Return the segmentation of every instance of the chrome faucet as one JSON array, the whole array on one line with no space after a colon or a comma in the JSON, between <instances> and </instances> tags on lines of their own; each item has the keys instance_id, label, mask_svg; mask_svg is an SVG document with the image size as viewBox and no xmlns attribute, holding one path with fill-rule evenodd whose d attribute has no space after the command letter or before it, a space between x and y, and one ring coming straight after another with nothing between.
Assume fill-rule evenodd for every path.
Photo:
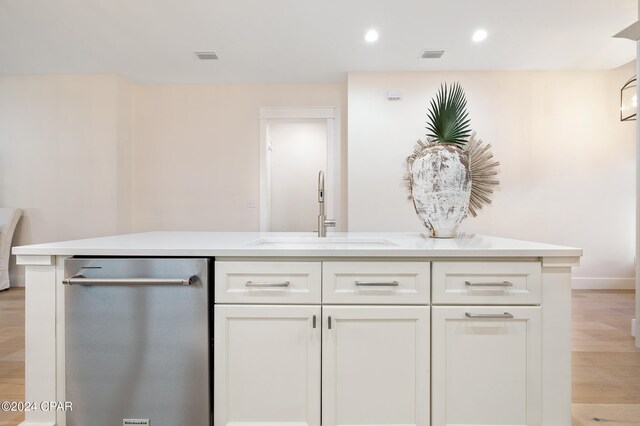
<instances>
[{"instance_id":1,"label":"chrome faucet","mask_svg":"<svg viewBox=\"0 0 640 426\"><path fill-rule=\"evenodd\" d=\"M318 226L318 237L326 237L326 227L336 227L336 222L332 219L326 219L324 204L325 191L325 187L324 172L320 170L318 178L318 201L319 205Z\"/></svg>"}]
</instances>

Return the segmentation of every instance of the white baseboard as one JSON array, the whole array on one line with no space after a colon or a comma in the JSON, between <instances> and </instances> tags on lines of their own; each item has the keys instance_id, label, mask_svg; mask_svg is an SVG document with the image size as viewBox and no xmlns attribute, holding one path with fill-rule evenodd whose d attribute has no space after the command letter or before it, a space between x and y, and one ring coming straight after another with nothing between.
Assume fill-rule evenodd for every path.
<instances>
[{"instance_id":1,"label":"white baseboard","mask_svg":"<svg viewBox=\"0 0 640 426\"><path fill-rule=\"evenodd\" d=\"M635 290L635 278L588 278L574 277L572 280L572 289L582 289L605 290L623 289L628 290Z\"/></svg>"},{"instance_id":2,"label":"white baseboard","mask_svg":"<svg viewBox=\"0 0 640 426\"><path fill-rule=\"evenodd\" d=\"M42 423L36 423L24 421L25 422L20 423L19 426L57 426L53 423L48 423L50 422Z\"/></svg>"}]
</instances>

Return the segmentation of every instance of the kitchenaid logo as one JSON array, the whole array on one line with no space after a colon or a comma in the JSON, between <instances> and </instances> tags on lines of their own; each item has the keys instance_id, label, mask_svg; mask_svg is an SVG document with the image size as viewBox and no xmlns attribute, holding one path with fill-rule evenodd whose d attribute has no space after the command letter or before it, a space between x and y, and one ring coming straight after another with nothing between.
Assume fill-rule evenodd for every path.
<instances>
[{"instance_id":1,"label":"kitchenaid logo","mask_svg":"<svg viewBox=\"0 0 640 426\"><path fill-rule=\"evenodd\" d=\"M123 426L137 425L150 426L150 424L149 419L123 419Z\"/></svg>"}]
</instances>

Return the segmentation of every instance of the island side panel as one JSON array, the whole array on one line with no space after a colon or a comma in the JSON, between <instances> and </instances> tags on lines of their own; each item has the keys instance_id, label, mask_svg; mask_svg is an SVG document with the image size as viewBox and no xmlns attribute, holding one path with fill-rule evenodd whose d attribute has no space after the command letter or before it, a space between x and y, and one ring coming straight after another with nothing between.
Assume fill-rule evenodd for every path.
<instances>
[{"instance_id":1,"label":"island side panel","mask_svg":"<svg viewBox=\"0 0 640 426\"><path fill-rule=\"evenodd\" d=\"M65 333L66 328L65 319L65 289L63 284L64 274L64 264L68 256L56 256L55 260L56 268L56 280L55 284L56 292L56 389L57 401L61 402L66 401L66 382ZM56 426L66 426L66 411L62 410L56 412Z\"/></svg>"},{"instance_id":2,"label":"island side panel","mask_svg":"<svg viewBox=\"0 0 640 426\"><path fill-rule=\"evenodd\" d=\"M25 421L20 425L24 426L47 425L56 425L56 411L45 411L40 409L40 403L46 401L56 401L56 330L56 304L57 294L55 256L18 256L17 263L25 266L25 401L38 404L37 410L25 411Z\"/></svg>"},{"instance_id":3,"label":"island side panel","mask_svg":"<svg viewBox=\"0 0 640 426\"><path fill-rule=\"evenodd\" d=\"M543 337L542 350L543 384L542 394L543 398L543 425L556 426L571 426L571 420L571 283L571 267L578 265L579 258L544 258L542 266L542 333Z\"/></svg>"}]
</instances>

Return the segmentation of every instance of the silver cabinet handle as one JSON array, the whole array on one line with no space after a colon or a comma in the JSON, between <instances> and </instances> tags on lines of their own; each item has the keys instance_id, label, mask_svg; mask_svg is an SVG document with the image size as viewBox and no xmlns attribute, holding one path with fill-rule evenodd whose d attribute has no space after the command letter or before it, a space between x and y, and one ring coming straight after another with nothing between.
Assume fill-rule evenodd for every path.
<instances>
[{"instance_id":1,"label":"silver cabinet handle","mask_svg":"<svg viewBox=\"0 0 640 426\"><path fill-rule=\"evenodd\" d=\"M332 329L332 320L331 316L328 316L328 328L329 330Z\"/></svg>"},{"instance_id":2,"label":"silver cabinet handle","mask_svg":"<svg viewBox=\"0 0 640 426\"><path fill-rule=\"evenodd\" d=\"M195 275L187 279L173 279L151 278L86 278L81 275L63 279L63 284L68 285L192 285L199 279Z\"/></svg>"},{"instance_id":3,"label":"silver cabinet handle","mask_svg":"<svg viewBox=\"0 0 640 426\"><path fill-rule=\"evenodd\" d=\"M289 287L290 283L289 281L275 282L259 282L247 281L246 283L246 287Z\"/></svg>"},{"instance_id":4,"label":"silver cabinet handle","mask_svg":"<svg viewBox=\"0 0 640 426\"><path fill-rule=\"evenodd\" d=\"M395 281L385 282L361 281L355 281L356 286L368 286L389 287L395 287L400 286L398 282L394 280Z\"/></svg>"},{"instance_id":5,"label":"silver cabinet handle","mask_svg":"<svg viewBox=\"0 0 640 426\"><path fill-rule=\"evenodd\" d=\"M502 314L472 314L468 312L466 312L464 317L471 319L510 319L514 318L512 314L505 312Z\"/></svg>"},{"instance_id":6,"label":"silver cabinet handle","mask_svg":"<svg viewBox=\"0 0 640 426\"><path fill-rule=\"evenodd\" d=\"M484 286L489 287L506 287L513 286L513 283L509 282L510 281L494 282L485 282L481 283L475 282L465 281L465 285L468 286L475 286L480 287Z\"/></svg>"},{"instance_id":7,"label":"silver cabinet handle","mask_svg":"<svg viewBox=\"0 0 640 426\"><path fill-rule=\"evenodd\" d=\"M313 315L312 321L312 325L315 330L316 327L316 315Z\"/></svg>"}]
</instances>

